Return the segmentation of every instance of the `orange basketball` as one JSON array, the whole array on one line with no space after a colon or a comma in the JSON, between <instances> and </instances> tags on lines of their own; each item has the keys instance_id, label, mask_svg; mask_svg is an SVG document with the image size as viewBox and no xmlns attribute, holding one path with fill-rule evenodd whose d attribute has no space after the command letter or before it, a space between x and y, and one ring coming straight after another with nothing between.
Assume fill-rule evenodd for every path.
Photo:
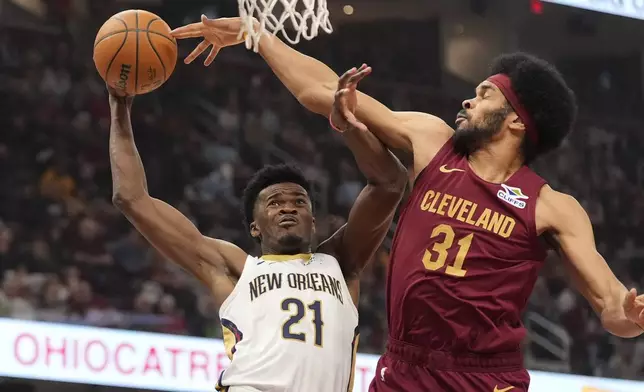
<instances>
[{"instance_id":1,"label":"orange basketball","mask_svg":"<svg viewBox=\"0 0 644 392\"><path fill-rule=\"evenodd\" d=\"M170 76L174 70L177 60L177 42L170 34L171 30L167 23L155 14L142 10L127 10L112 16L99 30L95 40L93 57L95 65L100 75L108 85L129 95L143 94L153 91L162 85Z\"/></svg>"}]
</instances>

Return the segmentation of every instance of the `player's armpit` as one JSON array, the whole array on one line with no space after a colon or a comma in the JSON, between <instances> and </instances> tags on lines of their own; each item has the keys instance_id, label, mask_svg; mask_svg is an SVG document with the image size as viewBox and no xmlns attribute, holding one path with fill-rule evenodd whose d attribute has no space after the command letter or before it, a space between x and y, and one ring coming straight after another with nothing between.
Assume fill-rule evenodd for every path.
<instances>
[{"instance_id":1,"label":"player's armpit","mask_svg":"<svg viewBox=\"0 0 644 392\"><path fill-rule=\"evenodd\" d=\"M537 224L546 230L556 242L557 248L576 287L587 300L601 319L603 327L611 333L621 337L634 337L641 334L642 330L626 316L624 309L624 302L628 291L616 277L602 256L596 249L591 221L582 206L572 197L545 187L540 193L537 205Z\"/></svg>"},{"instance_id":2,"label":"player's armpit","mask_svg":"<svg viewBox=\"0 0 644 392\"><path fill-rule=\"evenodd\" d=\"M218 277L229 276L233 284L241 274L247 254L236 246L228 242L204 237L192 223L180 212L165 202L147 195L135 200L121 200L115 198L114 203L145 238L162 254L170 260L181 266L210 287Z\"/></svg>"}]
</instances>

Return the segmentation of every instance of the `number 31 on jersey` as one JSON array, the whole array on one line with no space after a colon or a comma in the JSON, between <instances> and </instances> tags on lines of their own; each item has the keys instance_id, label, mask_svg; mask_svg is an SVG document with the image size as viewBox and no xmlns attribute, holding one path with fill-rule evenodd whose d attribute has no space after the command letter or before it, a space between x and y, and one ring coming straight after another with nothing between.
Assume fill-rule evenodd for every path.
<instances>
[{"instance_id":1,"label":"number 31 on jersey","mask_svg":"<svg viewBox=\"0 0 644 392\"><path fill-rule=\"evenodd\" d=\"M443 237L442 241L435 242L431 250L426 249L422 261L427 270L437 271L444 267L447 261L449 255L449 251L454 247L455 233L452 227L446 224L442 224L435 227L432 232L430 238L434 239L442 235ZM461 238L457 241L458 251L452 265L448 265L445 269L445 274L457 277L464 277L468 271L463 267L475 234L471 233L466 236Z\"/></svg>"}]
</instances>

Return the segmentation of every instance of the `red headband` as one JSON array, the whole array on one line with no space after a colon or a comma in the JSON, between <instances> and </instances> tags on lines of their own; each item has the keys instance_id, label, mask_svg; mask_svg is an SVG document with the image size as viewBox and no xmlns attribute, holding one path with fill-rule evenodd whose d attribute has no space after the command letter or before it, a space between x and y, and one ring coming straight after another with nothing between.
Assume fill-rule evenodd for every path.
<instances>
[{"instance_id":1,"label":"red headband","mask_svg":"<svg viewBox=\"0 0 644 392\"><path fill-rule=\"evenodd\" d=\"M511 79L506 74L496 74L489 77L487 80L497 86L518 116L524 123L527 135L534 144L538 144L538 131L531 116L520 101L512 87Z\"/></svg>"}]
</instances>

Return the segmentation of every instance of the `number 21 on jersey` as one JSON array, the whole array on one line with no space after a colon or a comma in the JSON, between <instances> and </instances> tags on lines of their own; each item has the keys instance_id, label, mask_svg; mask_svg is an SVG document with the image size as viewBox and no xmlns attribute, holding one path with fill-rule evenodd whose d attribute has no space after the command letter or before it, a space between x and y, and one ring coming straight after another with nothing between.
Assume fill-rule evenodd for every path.
<instances>
[{"instance_id":1,"label":"number 21 on jersey","mask_svg":"<svg viewBox=\"0 0 644 392\"><path fill-rule=\"evenodd\" d=\"M307 309L313 313L313 317L311 321L314 324L315 334L314 342L315 346L322 347L323 340L322 337L323 323L321 315L321 301L318 300L313 302L307 306L300 300L296 298L287 298L282 301L281 308L284 311L292 312L291 317L283 324L282 331L282 335L284 339L298 340L306 343L307 337L305 333L294 333L292 330L293 327L298 325L304 317Z\"/></svg>"},{"instance_id":2,"label":"number 21 on jersey","mask_svg":"<svg viewBox=\"0 0 644 392\"><path fill-rule=\"evenodd\" d=\"M435 242L431 250L426 248L422 261L426 269L433 271L437 271L444 267L447 261L449 255L449 251L454 247L455 233L452 227L446 224L442 224L435 227L430 235L432 239L443 236L442 241ZM467 254L471 246L475 234L471 233L466 236L459 239L456 244L459 249L452 265L448 265L445 269L445 274L457 277L462 277L466 275L467 270L463 268Z\"/></svg>"}]
</instances>

